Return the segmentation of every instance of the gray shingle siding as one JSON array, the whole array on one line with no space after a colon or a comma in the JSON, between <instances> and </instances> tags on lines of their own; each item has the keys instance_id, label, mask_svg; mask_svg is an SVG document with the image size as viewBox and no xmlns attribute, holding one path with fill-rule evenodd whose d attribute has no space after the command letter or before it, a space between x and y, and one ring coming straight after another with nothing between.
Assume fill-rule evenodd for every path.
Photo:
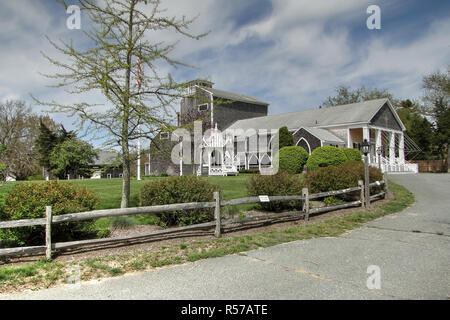
<instances>
[{"instance_id":1,"label":"gray shingle siding","mask_svg":"<svg viewBox=\"0 0 450 320\"><path fill-rule=\"evenodd\" d=\"M321 140L314 136L304 129L303 128L299 130L294 134L294 143L297 145L301 138L304 138L308 143L311 149L310 151L312 152L314 150L319 147L321 147Z\"/></svg>"},{"instance_id":2,"label":"gray shingle siding","mask_svg":"<svg viewBox=\"0 0 450 320\"><path fill-rule=\"evenodd\" d=\"M372 125L401 131L402 129L401 125L398 122L396 118L387 104L385 104L372 119L371 123Z\"/></svg>"},{"instance_id":3,"label":"gray shingle siding","mask_svg":"<svg viewBox=\"0 0 450 320\"><path fill-rule=\"evenodd\" d=\"M233 101L235 102L220 104L215 105L214 112L213 116L214 122L218 124L218 129L223 130L227 128L237 120L259 117L267 116L268 112L268 105L253 104L237 101ZM214 99L217 101L217 98Z\"/></svg>"}]
</instances>

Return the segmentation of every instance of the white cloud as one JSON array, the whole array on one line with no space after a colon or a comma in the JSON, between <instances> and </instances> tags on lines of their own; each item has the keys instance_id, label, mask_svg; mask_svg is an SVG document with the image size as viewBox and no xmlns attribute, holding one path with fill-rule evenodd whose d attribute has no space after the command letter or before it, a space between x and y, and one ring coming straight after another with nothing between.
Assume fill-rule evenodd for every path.
<instances>
[{"instance_id":1,"label":"white cloud","mask_svg":"<svg viewBox=\"0 0 450 320\"><path fill-rule=\"evenodd\" d=\"M272 10L261 19L240 26L232 19L237 13L246 14L244 2L208 0L198 1L172 0L163 2L162 7L168 7L167 15L194 17L200 13L191 30L194 34L211 30L211 34L198 41L185 38L172 32L161 32L148 36L153 41L163 40L169 42L181 40L174 53L175 57L197 66L197 70L174 70L178 80L190 80L185 77L203 77L210 76L218 88L254 95L271 103L271 113L279 113L317 106L341 84L357 87L368 82L380 88L389 88L397 97L420 97L420 86L423 75L428 74L449 63L449 45L447 31L450 27L450 19L436 22L425 32L409 41L396 44L387 28L377 31L371 43L363 39L354 40L355 25L365 29L366 9L371 1L351 0L324 0L320 1L298 0L271 0ZM29 100L28 93L33 92L43 98L51 97L66 102L75 101L76 97L67 95L63 92L45 88L49 81L36 73L55 70L40 56L40 51L54 53L42 35L49 34L52 39L74 37L79 39L80 33L68 32L64 23L55 27L53 13L46 11L42 1L22 0L1 3L1 12L9 12L9 19L0 19L0 39L9 39L12 34L16 41L1 44L0 57L0 99L15 97ZM103 99L100 94L94 94L89 97L94 101ZM166 66L162 66L162 73L172 71ZM72 120L65 120L68 125ZM88 26L84 20L83 27Z\"/></svg>"}]
</instances>

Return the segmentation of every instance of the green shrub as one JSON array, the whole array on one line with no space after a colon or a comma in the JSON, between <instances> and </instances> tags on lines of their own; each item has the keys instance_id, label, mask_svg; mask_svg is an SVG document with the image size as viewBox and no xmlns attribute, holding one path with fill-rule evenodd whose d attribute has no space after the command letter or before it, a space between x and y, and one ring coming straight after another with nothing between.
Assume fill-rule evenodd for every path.
<instances>
[{"instance_id":1,"label":"green shrub","mask_svg":"<svg viewBox=\"0 0 450 320\"><path fill-rule=\"evenodd\" d=\"M345 148L343 149L342 149L347 159L347 161L362 161L362 157L361 152L357 149L349 148Z\"/></svg>"},{"instance_id":2,"label":"green shrub","mask_svg":"<svg viewBox=\"0 0 450 320\"><path fill-rule=\"evenodd\" d=\"M169 176L166 172L162 172L160 175L160 177L168 177Z\"/></svg>"},{"instance_id":3,"label":"green shrub","mask_svg":"<svg viewBox=\"0 0 450 320\"><path fill-rule=\"evenodd\" d=\"M280 149L288 146L294 146L294 142L293 135L285 125L284 127L280 128L279 133L279 147Z\"/></svg>"},{"instance_id":4,"label":"green shrub","mask_svg":"<svg viewBox=\"0 0 450 320\"><path fill-rule=\"evenodd\" d=\"M110 236L111 232L109 229L102 229L104 230L99 230L97 233L97 237L100 238L108 238Z\"/></svg>"},{"instance_id":5,"label":"green shrub","mask_svg":"<svg viewBox=\"0 0 450 320\"><path fill-rule=\"evenodd\" d=\"M28 181L42 181L44 180L44 176L42 174L38 174L36 175L32 175L27 178Z\"/></svg>"},{"instance_id":6,"label":"green shrub","mask_svg":"<svg viewBox=\"0 0 450 320\"><path fill-rule=\"evenodd\" d=\"M136 225L135 221L132 217L124 216L119 216L111 219L110 224L111 227L121 229L125 229L130 227Z\"/></svg>"},{"instance_id":7,"label":"green shrub","mask_svg":"<svg viewBox=\"0 0 450 320\"><path fill-rule=\"evenodd\" d=\"M94 210L98 200L92 191L87 191L85 187L81 188L68 183L59 183L53 180L52 182L36 183L25 183L17 184L7 195L5 199L5 206L3 216L3 220L16 220L41 218L45 217L45 206L52 206L52 215L58 215L88 211ZM32 227L27 227L11 229L2 233L4 237L20 245L31 245L42 244L45 238L45 226L34 226ZM81 231L93 222L69 222L65 223L54 224L52 228L52 237L57 241L73 240L77 233Z\"/></svg>"},{"instance_id":8,"label":"green shrub","mask_svg":"<svg viewBox=\"0 0 450 320\"><path fill-rule=\"evenodd\" d=\"M242 169L244 170L239 170L239 174L258 174L260 173L259 169Z\"/></svg>"},{"instance_id":9,"label":"green shrub","mask_svg":"<svg viewBox=\"0 0 450 320\"><path fill-rule=\"evenodd\" d=\"M177 176L150 182L145 184L141 190L141 206L149 206L169 204L195 202L209 202L213 201L213 192L217 191L215 186L206 181L195 176ZM157 215L162 223L167 226L178 225L189 225L212 221L214 218L214 210L211 208L200 209L160 213Z\"/></svg>"},{"instance_id":10,"label":"green shrub","mask_svg":"<svg viewBox=\"0 0 450 320\"><path fill-rule=\"evenodd\" d=\"M305 181L309 189L309 193L316 193L332 191L358 186L359 175L358 171L348 168L343 168L335 166L328 167L320 168L308 172L305 176Z\"/></svg>"},{"instance_id":11,"label":"green shrub","mask_svg":"<svg viewBox=\"0 0 450 320\"><path fill-rule=\"evenodd\" d=\"M358 180L364 180L364 163L360 161L348 161L339 166L346 170L356 170L358 173ZM370 183L383 180L383 174L380 169L370 166L369 167L369 179Z\"/></svg>"},{"instance_id":12,"label":"green shrub","mask_svg":"<svg viewBox=\"0 0 450 320\"><path fill-rule=\"evenodd\" d=\"M348 160L344 152L341 148L337 148L332 146L323 146L315 149L309 157L307 161L307 170L314 170L318 168L332 166L338 166Z\"/></svg>"},{"instance_id":13,"label":"green shrub","mask_svg":"<svg viewBox=\"0 0 450 320\"><path fill-rule=\"evenodd\" d=\"M322 201L324 202L326 206L331 206L341 204L344 202L340 199L332 196L329 197L327 197Z\"/></svg>"},{"instance_id":14,"label":"green shrub","mask_svg":"<svg viewBox=\"0 0 450 320\"><path fill-rule=\"evenodd\" d=\"M310 193L316 193L332 191L344 189L358 186L358 180L364 180L364 164L359 161L348 161L339 166L333 166L321 168L308 172L305 176L305 181ZM373 167L369 167L369 181L372 183L383 179L383 175L379 169ZM340 198L348 199L352 197L345 196L340 196ZM374 193L378 190L373 190L370 192Z\"/></svg>"},{"instance_id":15,"label":"green shrub","mask_svg":"<svg viewBox=\"0 0 450 320\"><path fill-rule=\"evenodd\" d=\"M290 146L288 147L284 147L279 150L279 169L284 171L288 171L292 173L301 173L303 170L303 168L306 163L309 156L308 152L304 148L297 146Z\"/></svg>"},{"instance_id":16,"label":"green shrub","mask_svg":"<svg viewBox=\"0 0 450 320\"><path fill-rule=\"evenodd\" d=\"M283 171L281 171L275 175L264 175L252 176L247 183L247 189L248 195L253 196L265 195L272 196L302 195L302 189L304 186L303 182L298 175L293 175ZM271 211L280 211L287 208L300 208L300 201L294 201L290 203L275 201L276 202L262 203L260 205L264 210Z\"/></svg>"}]
</instances>

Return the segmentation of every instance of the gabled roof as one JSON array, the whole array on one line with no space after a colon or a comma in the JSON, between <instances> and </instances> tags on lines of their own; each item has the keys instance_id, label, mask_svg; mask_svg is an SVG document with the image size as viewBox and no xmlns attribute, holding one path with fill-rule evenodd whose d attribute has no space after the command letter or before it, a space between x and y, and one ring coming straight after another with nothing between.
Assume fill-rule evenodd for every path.
<instances>
[{"instance_id":1,"label":"gabled roof","mask_svg":"<svg viewBox=\"0 0 450 320\"><path fill-rule=\"evenodd\" d=\"M386 104L390 107L393 113L403 128L405 128L388 99L379 99L362 102L337 106L327 108L313 109L281 114L242 120L238 120L229 127L231 129L242 129L244 130L253 129L257 130L262 129L278 129L286 125L289 130L296 130L302 127L322 127L344 125L355 123L369 123L382 107Z\"/></svg>"},{"instance_id":2,"label":"gabled roof","mask_svg":"<svg viewBox=\"0 0 450 320\"><path fill-rule=\"evenodd\" d=\"M94 165L96 166L107 165L111 165L115 163L118 155L118 153L113 151L105 151L101 150L97 152L98 156L98 159L95 159Z\"/></svg>"},{"instance_id":3,"label":"gabled roof","mask_svg":"<svg viewBox=\"0 0 450 320\"><path fill-rule=\"evenodd\" d=\"M203 90L213 94L214 97L231 100L234 101L239 101L253 104L268 105L270 104L256 98L252 96L234 93L229 92L212 88L197 86Z\"/></svg>"},{"instance_id":4,"label":"gabled roof","mask_svg":"<svg viewBox=\"0 0 450 320\"><path fill-rule=\"evenodd\" d=\"M319 128L304 127L302 128L319 139L324 142L330 142L340 144L345 144L345 142L341 139L328 130ZM302 129L301 127L299 130Z\"/></svg>"}]
</instances>

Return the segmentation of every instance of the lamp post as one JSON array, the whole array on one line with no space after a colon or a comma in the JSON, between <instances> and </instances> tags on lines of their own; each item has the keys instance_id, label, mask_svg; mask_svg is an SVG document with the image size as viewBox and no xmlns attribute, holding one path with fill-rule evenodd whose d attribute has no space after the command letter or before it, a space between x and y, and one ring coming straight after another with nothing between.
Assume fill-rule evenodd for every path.
<instances>
[{"instance_id":1,"label":"lamp post","mask_svg":"<svg viewBox=\"0 0 450 320\"><path fill-rule=\"evenodd\" d=\"M362 144L362 151L364 155L364 165L365 169L364 184L364 191L365 207L368 209L370 206L370 202L369 181L369 174L368 159L368 155L370 151L370 144L367 140L365 138Z\"/></svg>"}]
</instances>

